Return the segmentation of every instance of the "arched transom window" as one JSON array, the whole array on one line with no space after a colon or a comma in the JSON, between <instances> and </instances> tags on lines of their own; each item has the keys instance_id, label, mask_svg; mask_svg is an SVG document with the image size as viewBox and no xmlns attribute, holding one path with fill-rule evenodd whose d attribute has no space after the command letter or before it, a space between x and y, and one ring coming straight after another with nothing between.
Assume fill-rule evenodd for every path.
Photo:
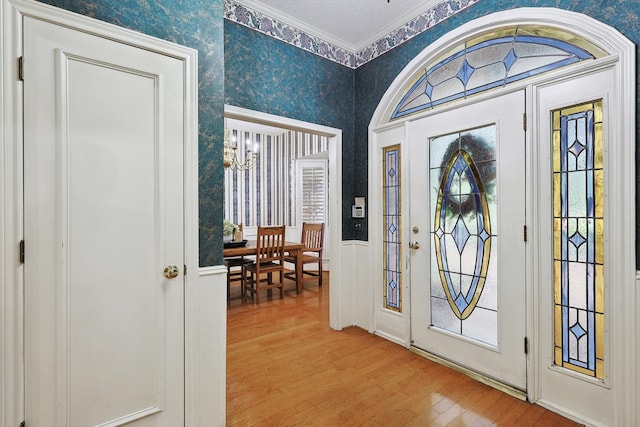
<instances>
[{"instance_id":1,"label":"arched transom window","mask_svg":"<svg viewBox=\"0 0 640 427\"><path fill-rule=\"evenodd\" d=\"M607 54L594 45L570 33L554 29L535 26L515 26L479 36L469 40L434 60L416 73L391 115L390 120L398 119L415 113L434 108L443 104L471 96L559 68L584 61L594 60Z\"/></svg>"}]
</instances>

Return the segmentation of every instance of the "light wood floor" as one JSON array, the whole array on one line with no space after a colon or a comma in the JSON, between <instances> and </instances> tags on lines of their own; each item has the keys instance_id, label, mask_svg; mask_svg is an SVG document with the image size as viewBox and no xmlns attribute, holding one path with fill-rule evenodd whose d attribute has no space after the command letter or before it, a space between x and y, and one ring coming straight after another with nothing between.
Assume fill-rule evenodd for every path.
<instances>
[{"instance_id":1,"label":"light wood floor","mask_svg":"<svg viewBox=\"0 0 640 427\"><path fill-rule=\"evenodd\" d=\"M294 283L288 281L284 300L280 300L277 291L274 298L264 298L259 306L253 303L242 304L237 287L231 291L232 301L228 311L227 378L227 426L504 426L573 426L577 424L538 406L523 402L475 381L460 373L427 360L398 345L354 327L337 332L329 328L329 281L326 275L323 287L319 288L313 283L305 285L304 292L296 297Z\"/></svg>"}]
</instances>

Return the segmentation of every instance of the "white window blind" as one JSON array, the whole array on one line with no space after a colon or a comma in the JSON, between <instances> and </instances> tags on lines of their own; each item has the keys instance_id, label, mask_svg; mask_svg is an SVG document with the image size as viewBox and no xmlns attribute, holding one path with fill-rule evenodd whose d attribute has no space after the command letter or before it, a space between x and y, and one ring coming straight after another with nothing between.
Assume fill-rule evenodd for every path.
<instances>
[{"instance_id":1,"label":"white window blind","mask_svg":"<svg viewBox=\"0 0 640 427\"><path fill-rule=\"evenodd\" d=\"M297 161L297 177L296 181L298 188L298 220L297 222L300 227L303 222L317 223L327 223L327 188L328 174L327 161L320 159L303 159Z\"/></svg>"}]
</instances>

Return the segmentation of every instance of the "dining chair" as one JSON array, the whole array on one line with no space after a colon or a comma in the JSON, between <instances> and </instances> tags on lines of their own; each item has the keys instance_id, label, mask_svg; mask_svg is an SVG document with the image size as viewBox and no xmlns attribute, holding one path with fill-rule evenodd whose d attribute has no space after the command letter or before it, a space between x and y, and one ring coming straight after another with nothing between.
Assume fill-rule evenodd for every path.
<instances>
[{"instance_id":1,"label":"dining chair","mask_svg":"<svg viewBox=\"0 0 640 427\"><path fill-rule=\"evenodd\" d=\"M301 243L304 244L304 248L296 254L289 254L285 256L285 262L292 263L297 267L297 257L300 257L301 273L302 286L307 281L314 280L317 276L318 280L318 286L322 286L322 276L323 264L322 266L323 251L324 223L307 223L303 223L301 238ZM318 271L304 270L304 265L313 263L318 265ZM294 271L285 273L285 277L296 280L296 272L294 267Z\"/></svg>"},{"instance_id":2,"label":"dining chair","mask_svg":"<svg viewBox=\"0 0 640 427\"><path fill-rule=\"evenodd\" d=\"M284 280L284 256L285 234L285 226L278 226L258 227L256 245L256 257L255 261L244 266L244 271L248 272L243 289L243 299L245 302L249 294L253 300L255 294L256 304L260 303L261 292L266 289L270 295L272 289L279 289L281 300L284 296L283 282ZM273 273L279 273L279 282L273 282ZM266 278L262 277L266 274Z\"/></svg>"},{"instance_id":3,"label":"dining chair","mask_svg":"<svg viewBox=\"0 0 640 427\"><path fill-rule=\"evenodd\" d=\"M242 294L244 286L246 274L244 268L247 265L252 263L254 260L242 257L231 257L229 258L224 258L223 263L227 269L227 302L229 306L231 303L231 284L238 281L241 285L240 289Z\"/></svg>"}]
</instances>

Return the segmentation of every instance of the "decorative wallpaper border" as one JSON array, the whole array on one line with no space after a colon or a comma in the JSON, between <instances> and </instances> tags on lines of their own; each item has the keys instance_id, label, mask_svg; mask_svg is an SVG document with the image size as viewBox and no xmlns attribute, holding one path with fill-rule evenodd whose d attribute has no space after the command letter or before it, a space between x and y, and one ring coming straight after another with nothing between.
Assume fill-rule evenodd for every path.
<instances>
[{"instance_id":1,"label":"decorative wallpaper border","mask_svg":"<svg viewBox=\"0 0 640 427\"><path fill-rule=\"evenodd\" d=\"M344 49L268 16L258 11L252 10L233 0L224 0L224 18L282 41L340 64L354 69L374 59L470 6L481 0L444 0L377 41L358 52L350 52Z\"/></svg>"}]
</instances>

